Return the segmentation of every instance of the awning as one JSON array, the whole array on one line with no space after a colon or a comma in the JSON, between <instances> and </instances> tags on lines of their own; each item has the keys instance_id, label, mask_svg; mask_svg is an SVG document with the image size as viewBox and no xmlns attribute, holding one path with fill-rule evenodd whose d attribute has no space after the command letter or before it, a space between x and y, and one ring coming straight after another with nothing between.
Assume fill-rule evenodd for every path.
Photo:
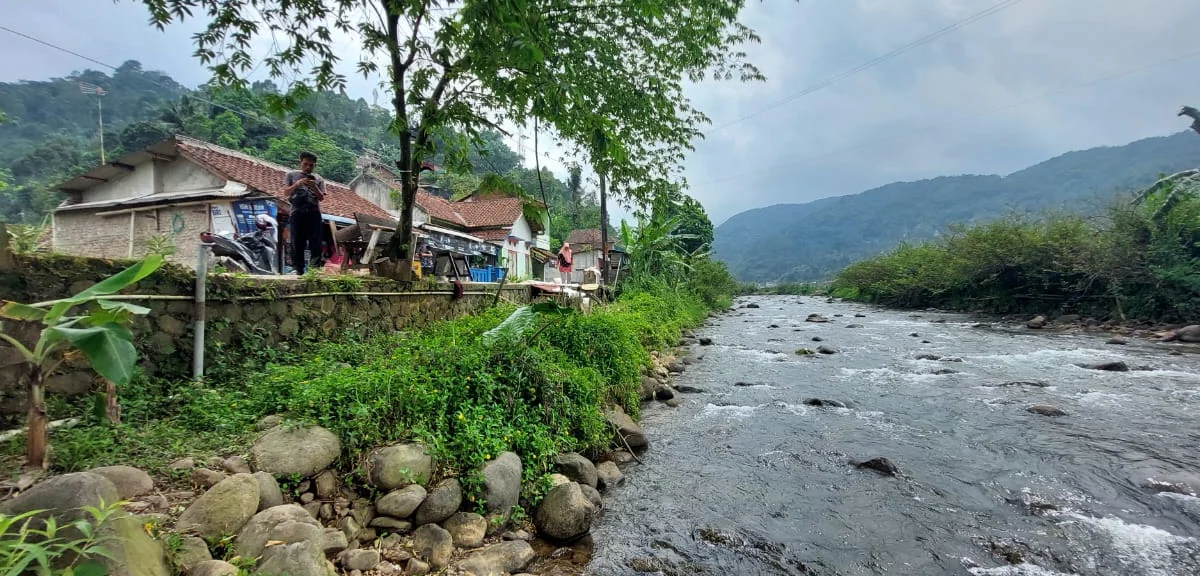
<instances>
[{"instance_id":1,"label":"awning","mask_svg":"<svg viewBox=\"0 0 1200 576\"><path fill-rule=\"evenodd\" d=\"M418 227L431 232L460 237L469 241L482 243L485 242L482 238L470 235L466 233L441 227L433 226L427 223L421 223Z\"/></svg>"},{"instance_id":2,"label":"awning","mask_svg":"<svg viewBox=\"0 0 1200 576\"><path fill-rule=\"evenodd\" d=\"M263 196L247 189L245 185L237 182L229 181L223 188L147 195L138 197L65 205L58 207L54 212L64 212L110 208L119 210L124 209L142 207L150 207L188 202L202 201L211 199L240 198L254 195Z\"/></svg>"},{"instance_id":3,"label":"awning","mask_svg":"<svg viewBox=\"0 0 1200 576\"><path fill-rule=\"evenodd\" d=\"M551 261L555 258L555 254L548 250L536 247L531 247L531 253L536 260L543 262L547 262Z\"/></svg>"}]
</instances>

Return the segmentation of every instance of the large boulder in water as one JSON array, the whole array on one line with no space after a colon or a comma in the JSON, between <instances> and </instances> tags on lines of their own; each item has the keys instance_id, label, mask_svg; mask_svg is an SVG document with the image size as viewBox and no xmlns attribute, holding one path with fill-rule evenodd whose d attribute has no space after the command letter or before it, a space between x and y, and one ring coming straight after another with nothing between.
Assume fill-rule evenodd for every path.
<instances>
[{"instance_id":1,"label":"large boulder in water","mask_svg":"<svg viewBox=\"0 0 1200 576\"><path fill-rule=\"evenodd\" d=\"M605 410L605 416L607 421L616 428L621 439L623 439L623 443L634 449L647 447L649 443L647 438L644 432L620 406L614 405Z\"/></svg>"},{"instance_id":2,"label":"large boulder in water","mask_svg":"<svg viewBox=\"0 0 1200 576\"><path fill-rule=\"evenodd\" d=\"M341 454L341 444L339 438L327 429L317 426L310 427L278 427L270 430L257 440L251 449L251 453L259 470L278 475L288 475L311 476L330 466Z\"/></svg>"},{"instance_id":3,"label":"large boulder in water","mask_svg":"<svg viewBox=\"0 0 1200 576\"><path fill-rule=\"evenodd\" d=\"M586 495L578 483L572 482L554 487L548 492L536 510L534 518L539 534L555 541L570 541L586 535L596 514L596 507Z\"/></svg>"},{"instance_id":4,"label":"large boulder in water","mask_svg":"<svg viewBox=\"0 0 1200 576\"><path fill-rule=\"evenodd\" d=\"M1128 365L1123 361L1111 361L1109 362L1104 362L1085 364L1079 364L1080 367L1093 370L1119 372L1125 372L1129 371Z\"/></svg>"},{"instance_id":5,"label":"large boulder in water","mask_svg":"<svg viewBox=\"0 0 1200 576\"><path fill-rule=\"evenodd\" d=\"M869 469L890 476L897 476L900 470L891 462L888 459L880 457L881 458L875 458L855 464L855 467L859 469Z\"/></svg>"},{"instance_id":6,"label":"large boulder in water","mask_svg":"<svg viewBox=\"0 0 1200 576\"><path fill-rule=\"evenodd\" d=\"M1026 323L1027 328L1034 329L1040 329L1044 328L1047 322L1046 316L1039 315L1034 318L1030 320Z\"/></svg>"},{"instance_id":7,"label":"large boulder in water","mask_svg":"<svg viewBox=\"0 0 1200 576\"><path fill-rule=\"evenodd\" d=\"M1028 412L1045 416L1050 416L1055 417L1068 415L1066 412L1059 408L1049 405L1034 405L1027 408Z\"/></svg>"}]
</instances>

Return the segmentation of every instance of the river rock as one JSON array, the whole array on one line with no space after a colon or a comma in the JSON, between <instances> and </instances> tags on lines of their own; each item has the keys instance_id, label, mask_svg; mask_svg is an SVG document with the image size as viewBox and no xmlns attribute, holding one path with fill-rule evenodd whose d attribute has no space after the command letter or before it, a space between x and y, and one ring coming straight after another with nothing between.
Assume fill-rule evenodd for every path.
<instances>
[{"instance_id":1,"label":"river rock","mask_svg":"<svg viewBox=\"0 0 1200 576\"><path fill-rule=\"evenodd\" d=\"M605 410L605 417L608 422L617 429L619 437L624 440L619 445L627 444L631 448L635 449L647 447L649 443L647 437L639 426L624 411L619 405L613 405Z\"/></svg>"},{"instance_id":2,"label":"river rock","mask_svg":"<svg viewBox=\"0 0 1200 576\"><path fill-rule=\"evenodd\" d=\"M854 465L859 469L870 469L889 476L897 476L900 470L891 462L888 459L880 457L881 458L874 458Z\"/></svg>"},{"instance_id":3,"label":"river rock","mask_svg":"<svg viewBox=\"0 0 1200 576\"><path fill-rule=\"evenodd\" d=\"M806 322L819 323L827 323L831 321L829 319L824 317L819 314L813 313L806 318Z\"/></svg>"},{"instance_id":4,"label":"river rock","mask_svg":"<svg viewBox=\"0 0 1200 576\"><path fill-rule=\"evenodd\" d=\"M1142 486L1156 493L1172 493L1196 497L1196 493L1188 484L1181 482L1175 483L1148 479Z\"/></svg>"},{"instance_id":5,"label":"river rock","mask_svg":"<svg viewBox=\"0 0 1200 576\"><path fill-rule=\"evenodd\" d=\"M674 397L664 402L665 405L672 408L678 408L683 404L682 399L678 397Z\"/></svg>"},{"instance_id":6,"label":"river rock","mask_svg":"<svg viewBox=\"0 0 1200 576\"><path fill-rule=\"evenodd\" d=\"M667 401L675 398L675 391L668 385L663 385L658 388L655 393L655 398L660 401Z\"/></svg>"},{"instance_id":7,"label":"river rock","mask_svg":"<svg viewBox=\"0 0 1200 576\"><path fill-rule=\"evenodd\" d=\"M1078 366L1083 368L1102 371L1125 372L1129 371L1129 366L1123 361L1110 361L1108 362L1104 362L1085 364L1078 364Z\"/></svg>"},{"instance_id":8,"label":"river rock","mask_svg":"<svg viewBox=\"0 0 1200 576\"><path fill-rule=\"evenodd\" d=\"M274 476L266 472L257 472L252 475L258 484L260 497L258 511L264 510L283 504L283 494Z\"/></svg>"},{"instance_id":9,"label":"river rock","mask_svg":"<svg viewBox=\"0 0 1200 576\"><path fill-rule=\"evenodd\" d=\"M1050 384L1042 381L1011 381L996 385L998 387L1012 387L1023 386L1045 388L1050 386Z\"/></svg>"},{"instance_id":10,"label":"river rock","mask_svg":"<svg viewBox=\"0 0 1200 576\"><path fill-rule=\"evenodd\" d=\"M1030 320L1026 323L1027 328L1034 329L1040 329L1044 328L1047 322L1046 316L1039 315L1034 318Z\"/></svg>"},{"instance_id":11,"label":"river rock","mask_svg":"<svg viewBox=\"0 0 1200 576\"><path fill-rule=\"evenodd\" d=\"M755 309L760 308L760 305L756 303L750 303L743 306L746 308Z\"/></svg>"},{"instance_id":12,"label":"river rock","mask_svg":"<svg viewBox=\"0 0 1200 576\"><path fill-rule=\"evenodd\" d=\"M473 553L458 566L461 570L473 576L502 576L506 574L514 574L526 567L535 557L535 553L532 547L527 542L519 540L512 540L491 545Z\"/></svg>"},{"instance_id":13,"label":"river rock","mask_svg":"<svg viewBox=\"0 0 1200 576\"><path fill-rule=\"evenodd\" d=\"M596 471L598 480L597 487L602 490L608 490L623 483L624 481L624 475L616 464L611 461L605 461L596 465Z\"/></svg>"},{"instance_id":14,"label":"river rock","mask_svg":"<svg viewBox=\"0 0 1200 576\"><path fill-rule=\"evenodd\" d=\"M844 408L848 408L848 405L840 401L834 400L815 398L811 398L804 401L803 404L810 406L821 407Z\"/></svg>"},{"instance_id":15,"label":"river rock","mask_svg":"<svg viewBox=\"0 0 1200 576\"><path fill-rule=\"evenodd\" d=\"M592 462L585 457L577 453L572 452L568 453L560 454L555 457L555 463L558 471L564 475L572 481L594 487L597 485L598 480L596 468Z\"/></svg>"},{"instance_id":16,"label":"river rock","mask_svg":"<svg viewBox=\"0 0 1200 576\"><path fill-rule=\"evenodd\" d=\"M297 475L305 477L311 476L328 467L341 455L341 443L337 436L328 430L318 426L310 427L278 427L270 430L257 440L250 450L258 469L277 475Z\"/></svg>"},{"instance_id":17,"label":"river rock","mask_svg":"<svg viewBox=\"0 0 1200 576\"><path fill-rule=\"evenodd\" d=\"M262 418L256 422L255 427L256 431L265 431L279 426L283 420L282 416L278 415L269 415Z\"/></svg>"},{"instance_id":18,"label":"river rock","mask_svg":"<svg viewBox=\"0 0 1200 576\"><path fill-rule=\"evenodd\" d=\"M937 361L941 359L940 355L930 354L921 354L915 357L918 360L922 360Z\"/></svg>"},{"instance_id":19,"label":"river rock","mask_svg":"<svg viewBox=\"0 0 1200 576\"><path fill-rule=\"evenodd\" d=\"M348 548L349 542L345 534L340 530L336 528L326 528L323 533L322 537L323 549L326 555L335 555Z\"/></svg>"},{"instance_id":20,"label":"river rock","mask_svg":"<svg viewBox=\"0 0 1200 576\"><path fill-rule=\"evenodd\" d=\"M659 386L659 382L654 378L647 376L643 376L641 379L641 400L646 401L654 399L655 393Z\"/></svg>"},{"instance_id":21,"label":"river rock","mask_svg":"<svg viewBox=\"0 0 1200 576\"><path fill-rule=\"evenodd\" d=\"M168 464L168 469L175 471L176 470L187 470L195 467L195 462L194 458L189 457L185 457L173 461Z\"/></svg>"},{"instance_id":22,"label":"river rock","mask_svg":"<svg viewBox=\"0 0 1200 576\"><path fill-rule=\"evenodd\" d=\"M176 523L176 530L180 532L194 532L205 538L214 538L227 534L237 533L253 516L259 505L259 483L251 474L236 474L220 482L198 498L185 510Z\"/></svg>"},{"instance_id":23,"label":"river rock","mask_svg":"<svg viewBox=\"0 0 1200 576\"><path fill-rule=\"evenodd\" d=\"M814 342L820 342L824 341L824 339L818 336L814 336L811 340Z\"/></svg>"},{"instance_id":24,"label":"river rock","mask_svg":"<svg viewBox=\"0 0 1200 576\"><path fill-rule=\"evenodd\" d=\"M452 536L446 530L435 524L426 524L416 529L413 534L413 551L415 555L429 562L433 568L438 569L446 567L454 550Z\"/></svg>"},{"instance_id":25,"label":"river rock","mask_svg":"<svg viewBox=\"0 0 1200 576\"><path fill-rule=\"evenodd\" d=\"M382 559L379 551L371 549L348 550L343 557L342 561L342 565L345 570L356 570L365 571L374 569L379 564Z\"/></svg>"},{"instance_id":26,"label":"river rock","mask_svg":"<svg viewBox=\"0 0 1200 576\"><path fill-rule=\"evenodd\" d=\"M510 515L512 509L519 501L521 489L522 471L522 463L518 455L512 452L502 452L493 460L485 464L483 469L485 508L488 514L489 524L489 529L498 530L503 527ZM496 519L501 521L492 521Z\"/></svg>"},{"instance_id":27,"label":"river rock","mask_svg":"<svg viewBox=\"0 0 1200 576\"><path fill-rule=\"evenodd\" d=\"M708 337L703 337L699 338L699 344L703 346L711 346L713 343L713 339Z\"/></svg>"},{"instance_id":28,"label":"river rock","mask_svg":"<svg viewBox=\"0 0 1200 576\"><path fill-rule=\"evenodd\" d=\"M197 564L191 571L189 576L237 576L238 572L238 568L232 564L219 560L209 560Z\"/></svg>"},{"instance_id":29,"label":"river rock","mask_svg":"<svg viewBox=\"0 0 1200 576\"><path fill-rule=\"evenodd\" d=\"M121 500L125 500L151 492L154 488L154 483L149 474L137 468L129 466L109 466L91 469L89 473L98 474L108 479L115 487Z\"/></svg>"},{"instance_id":30,"label":"river rock","mask_svg":"<svg viewBox=\"0 0 1200 576\"><path fill-rule=\"evenodd\" d=\"M677 374L681 373L686 369L683 363L676 359L674 359L665 365L668 373Z\"/></svg>"},{"instance_id":31,"label":"river rock","mask_svg":"<svg viewBox=\"0 0 1200 576\"><path fill-rule=\"evenodd\" d=\"M314 486L317 497L323 500L328 500L334 497L337 492L337 480L332 471L328 470L324 470L315 477L314 482Z\"/></svg>"},{"instance_id":32,"label":"river rock","mask_svg":"<svg viewBox=\"0 0 1200 576\"><path fill-rule=\"evenodd\" d=\"M603 501L602 497L597 489L586 485L580 484L580 489L589 502L595 507L597 511L601 510L603 507Z\"/></svg>"},{"instance_id":33,"label":"river rock","mask_svg":"<svg viewBox=\"0 0 1200 576\"><path fill-rule=\"evenodd\" d=\"M860 313L856 313L854 316L854 317L859 318L864 318L867 316L864 314Z\"/></svg>"},{"instance_id":34,"label":"river rock","mask_svg":"<svg viewBox=\"0 0 1200 576\"><path fill-rule=\"evenodd\" d=\"M231 474L245 473L249 474L252 473L252 469L244 458L240 456L232 456L223 460L221 466L224 470Z\"/></svg>"},{"instance_id":35,"label":"river rock","mask_svg":"<svg viewBox=\"0 0 1200 576\"><path fill-rule=\"evenodd\" d=\"M451 536L455 546L467 548L475 548L481 545L486 534L488 524L486 520L478 514L469 512L458 512L443 522L442 526Z\"/></svg>"},{"instance_id":36,"label":"river rock","mask_svg":"<svg viewBox=\"0 0 1200 576\"><path fill-rule=\"evenodd\" d=\"M550 483L551 487L555 487L561 485L571 483L572 481L564 475L558 473L550 474Z\"/></svg>"},{"instance_id":37,"label":"river rock","mask_svg":"<svg viewBox=\"0 0 1200 576\"><path fill-rule=\"evenodd\" d=\"M413 484L398 490L394 490L377 499L375 505L376 511L380 514L397 518L406 518L412 515L426 498L427 492L425 488L417 484Z\"/></svg>"},{"instance_id":38,"label":"river rock","mask_svg":"<svg viewBox=\"0 0 1200 576\"><path fill-rule=\"evenodd\" d=\"M1200 325L1190 325L1173 331L1164 337L1162 341L1175 341L1195 343L1200 342Z\"/></svg>"},{"instance_id":39,"label":"river rock","mask_svg":"<svg viewBox=\"0 0 1200 576\"><path fill-rule=\"evenodd\" d=\"M432 459L424 445L417 443L409 443L390 446L377 451L370 457L370 481L374 486L383 490L390 490L403 487L414 483L424 485L432 476Z\"/></svg>"},{"instance_id":40,"label":"river rock","mask_svg":"<svg viewBox=\"0 0 1200 576\"><path fill-rule=\"evenodd\" d=\"M570 541L587 534L596 513L596 508L586 496L578 483L573 482L555 487L548 492L535 512L534 518L539 534L556 541Z\"/></svg>"},{"instance_id":41,"label":"river rock","mask_svg":"<svg viewBox=\"0 0 1200 576\"><path fill-rule=\"evenodd\" d=\"M846 326L846 328L851 329L855 329L864 328L864 325L860 324L850 324Z\"/></svg>"},{"instance_id":42,"label":"river rock","mask_svg":"<svg viewBox=\"0 0 1200 576\"><path fill-rule=\"evenodd\" d=\"M1045 416L1065 416L1068 414L1059 408L1048 405L1034 405L1027 408L1028 412Z\"/></svg>"},{"instance_id":43,"label":"river rock","mask_svg":"<svg viewBox=\"0 0 1200 576\"><path fill-rule=\"evenodd\" d=\"M300 542L275 545L265 548L255 570L255 575L268 576L332 576L330 568L324 554L322 542L307 540Z\"/></svg>"},{"instance_id":44,"label":"river rock","mask_svg":"<svg viewBox=\"0 0 1200 576\"><path fill-rule=\"evenodd\" d=\"M821 354L827 355L831 355L836 354L839 352L837 349L826 345L822 345L818 347L817 352Z\"/></svg>"},{"instance_id":45,"label":"river rock","mask_svg":"<svg viewBox=\"0 0 1200 576\"><path fill-rule=\"evenodd\" d=\"M706 393L705 390L697 387L686 385L680 385L674 387L675 392L688 394L697 393Z\"/></svg>"},{"instance_id":46,"label":"river rock","mask_svg":"<svg viewBox=\"0 0 1200 576\"><path fill-rule=\"evenodd\" d=\"M410 521L395 518L388 516L376 516L370 520L368 526L379 531L395 534L405 534L412 531L413 526Z\"/></svg>"},{"instance_id":47,"label":"river rock","mask_svg":"<svg viewBox=\"0 0 1200 576\"><path fill-rule=\"evenodd\" d=\"M288 504L270 508L257 513L242 528L234 542L237 554L244 558L253 558L261 555L275 527L292 522L309 524L316 528L321 529L319 522L300 506L295 504Z\"/></svg>"},{"instance_id":48,"label":"river rock","mask_svg":"<svg viewBox=\"0 0 1200 576\"><path fill-rule=\"evenodd\" d=\"M1124 345L1128 344L1127 339L1121 336L1114 336L1109 339L1106 343L1110 345Z\"/></svg>"},{"instance_id":49,"label":"river rock","mask_svg":"<svg viewBox=\"0 0 1200 576\"><path fill-rule=\"evenodd\" d=\"M191 480L195 486L206 489L211 488L228 477L225 473L205 468L193 469L191 476Z\"/></svg>"},{"instance_id":50,"label":"river rock","mask_svg":"<svg viewBox=\"0 0 1200 576\"><path fill-rule=\"evenodd\" d=\"M414 524L419 526L432 523L439 523L447 519L457 511L462 502L462 492L460 482L455 478L450 478L442 481L428 492L427 496L415 512L413 520Z\"/></svg>"},{"instance_id":51,"label":"river rock","mask_svg":"<svg viewBox=\"0 0 1200 576\"><path fill-rule=\"evenodd\" d=\"M185 574L191 573L196 566L203 562L213 560L207 544L202 538L191 536L185 536L180 539L178 549L172 554L172 560L176 566Z\"/></svg>"}]
</instances>

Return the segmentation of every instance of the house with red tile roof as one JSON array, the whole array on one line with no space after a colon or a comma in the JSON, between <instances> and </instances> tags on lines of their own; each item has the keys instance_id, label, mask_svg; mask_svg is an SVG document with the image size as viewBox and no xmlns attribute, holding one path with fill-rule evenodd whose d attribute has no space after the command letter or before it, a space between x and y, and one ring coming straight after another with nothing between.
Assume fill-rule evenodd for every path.
<instances>
[{"instance_id":1,"label":"house with red tile roof","mask_svg":"<svg viewBox=\"0 0 1200 576\"><path fill-rule=\"evenodd\" d=\"M168 237L175 247L173 262L194 266L200 232L246 232L256 213L267 213L282 219L291 210L283 190L285 177L290 168L194 138L179 135L98 166L56 187L68 197L52 214L52 249L59 253L106 258L142 257L153 238ZM351 191L346 185L326 180L326 197L321 203L322 213L329 219L353 220L358 213L387 219L389 213Z\"/></svg>"},{"instance_id":2,"label":"house with red tile roof","mask_svg":"<svg viewBox=\"0 0 1200 576\"><path fill-rule=\"evenodd\" d=\"M441 195L433 194L428 187L417 190L413 226L434 226L459 231L484 240L499 248L501 259L511 278L542 278L542 266L550 256L547 216L543 211L540 222L528 220L523 199L508 196L472 194L462 201L452 201ZM377 204L395 216L399 215L398 193L400 189L400 180L393 170L377 162L363 161L359 163L360 175L351 182L350 187L356 194Z\"/></svg>"}]
</instances>

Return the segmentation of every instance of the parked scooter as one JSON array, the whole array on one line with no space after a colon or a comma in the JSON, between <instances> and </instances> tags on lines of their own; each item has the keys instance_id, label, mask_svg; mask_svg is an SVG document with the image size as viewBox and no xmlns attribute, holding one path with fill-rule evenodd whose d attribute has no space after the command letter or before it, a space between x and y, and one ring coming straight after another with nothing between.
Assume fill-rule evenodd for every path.
<instances>
[{"instance_id":1,"label":"parked scooter","mask_svg":"<svg viewBox=\"0 0 1200 576\"><path fill-rule=\"evenodd\" d=\"M216 259L216 263L226 269L244 272L256 275L272 275L279 274L277 263L277 223L273 218L261 214L256 217L256 230L251 234L238 236L235 240L224 235L207 232L201 232L201 241L210 247Z\"/></svg>"}]
</instances>

